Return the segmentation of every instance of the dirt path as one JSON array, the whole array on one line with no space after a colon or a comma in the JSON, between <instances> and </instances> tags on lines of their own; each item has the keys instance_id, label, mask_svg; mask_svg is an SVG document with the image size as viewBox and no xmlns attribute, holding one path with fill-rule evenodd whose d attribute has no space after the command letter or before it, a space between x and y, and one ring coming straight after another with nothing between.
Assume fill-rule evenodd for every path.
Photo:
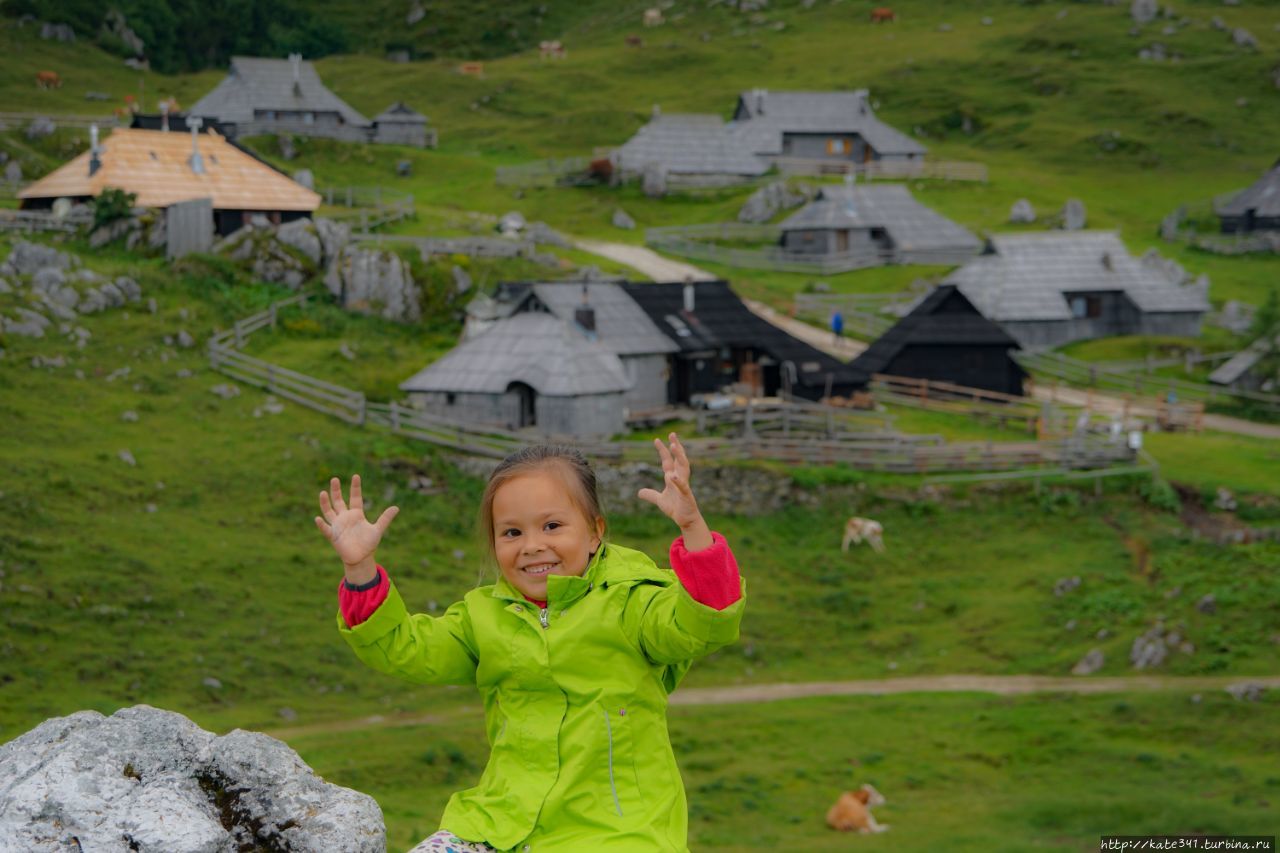
<instances>
[{"instance_id":1,"label":"dirt path","mask_svg":"<svg viewBox=\"0 0 1280 853\"><path fill-rule=\"evenodd\" d=\"M645 247L578 238L573 241L576 247L584 251L601 256L622 264L632 267L655 281L668 282L678 282L689 278L695 281L715 280L715 276L694 266L666 258Z\"/></svg>"},{"instance_id":2,"label":"dirt path","mask_svg":"<svg viewBox=\"0 0 1280 853\"><path fill-rule=\"evenodd\" d=\"M1036 399L1053 400L1076 406L1090 406L1094 411L1109 414L1120 414L1124 412L1126 403L1122 398L1065 386L1045 386L1037 385L1033 392ZM1266 424L1227 416L1205 413L1203 417L1203 426L1208 429L1261 438L1280 439L1280 425ZM1147 405L1129 403L1129 411L1138 416L1153 419L1157 416L1155 409Z\"/></svg>"},{"instance_id":3,"label":"dirt path","mask_svg":"<svg viewBox=\"0 0 1280 853\"><path fill-rule=\"evenodd\" d=\"M1081 677L956 675L940 675L868 680L759 684L719 687L682 689L671 695L671 706L695 706L729 704L754 704L814 697L859 695L877 696L917 692L972 692L1012 695L1059 692L1089 694L1135 691L1197 691L1223 689L1232 684L1249 682L1271 689L1280 688L1280 676L1199 676L1177 677L1161 676ZM465 705L430 714L379 715L270 730L265 733L286 740L292 737L336 733L374 728L414 727L438 725L480 713L480 705Z\"/></svg>"},{"instance_id":4,"label":"dirt path","mask_svg":"<svg viewBox=\"0 0 1280 853\"><path fill-rule=\"evenodd\" d=\"M822 329L778 312L763 303L752 300L742 300L752 312L768 322L817 349L843 361L850 361L868 348L867 344L853 339L842 337L837 341L829 330Z\"/></svg>"}]
</instances>

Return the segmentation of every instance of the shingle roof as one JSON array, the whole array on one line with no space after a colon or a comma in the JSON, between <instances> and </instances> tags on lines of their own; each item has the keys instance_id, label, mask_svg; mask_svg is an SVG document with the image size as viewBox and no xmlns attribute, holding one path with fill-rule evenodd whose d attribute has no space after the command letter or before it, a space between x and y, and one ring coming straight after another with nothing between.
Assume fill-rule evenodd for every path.
<instances>
[{"instance_id":1,"label":"shingle roof","mask_svg":"<svg viewBox=\"0 0 1280 853\"><path fill-rule=\"evenodd\" d=\"M1142 312L1205 312L1209 307L1204 285L1174 283L1158 268L1131 257L1115 232L1063 231L997 235L990 238L992 252L977 257L946 278L944 283L955 284L985 316L998 322L1020 320L1066 320L1073 316L1064 294L1075 292L1123 291Z\"/></svg>"},{"instance_id":2,"label":"shingle roof","mask_svg":"<svg viewBox=\"0 0 1280 853\"><path fill-rule=\"evenodd\" d=\"M684 283L645 283L625 282L621 286L651 318L659 329L678 345L681 352L696 352L727 347L753 347L767 352L779 362L790 361L796 365L799 384L809 386L824 385L828 373L834 374L834 384L864 385L869 377L861 370L845 364L793 337L752 313L724 281L699 281L690 284L695 288L694 312L684 312Z\"/></svg>"},{"instance_id":3,"label":"shingle roof","mask_svg":"<svg viewBox=\"0 0 1280 853\"><path fill-rule=\"evenodd\" d=\"M768 164L754 155L718 116L706 114L664 114L655 117L616 151L618 166L629 171L642 171L651 164L663 166L668 172L680 174L725 174L755 176L764 174L769 168Z\"/></svg>"},{"instance_id":4,"label":"shingle roof","mask_svg":"<svg viewBox=\"0 0 1280 853\"><path fill-rule=\"evenodd\" d=\"M426 116L398 101L374 118L374 123L397 123L426 124L428 120Z\"/></svg>"},{"instance_id":5,"label":"shingle roof","mask_svg":"<svg viewBox=\"0 0 1280 853\"><path fill-rule=\"evenodd\" d=\"M347 124L368 127L369 121L324 86L311 62L299 60L295 87L294 63L290 60L239 56L232 58L229 74L210 92L192 106L188 114L211 117L226 122L251 122L254 118L254 110L338 112Z\"/></svg>"},{"instance_id":6,"label":"shingle roof","mask_svg":"<svg viewBox=\"0 0 1280 853\"><path fill-rule=\"evenodd\" d=\"M481 335L461 343L448 353L400 385L400 390L501 394L514 382L524 382L544 396L572 396L624 392L631 384L618 357L584 335L560 318L544 313L520 313L499 321Z\"/></svg>"},{"instance_id":7,"label":"shingle roof","mask_svg":"<svg viewBox=\"0 0 1280 853\"><path fill-rule=\"evenodd\" d=\"M85 152L20 192L21 199L97 196L105 187L117 187L136 194L139 207L165 207L182 200L211 197L215 209L314 211L321 204L321 197L211 132L198 134L199 146L205 170L203 174L193 172L189 162L192 146L190 133L169 132L128 128L114 130L100 142L100 167L92 177L89 173L91 152Z\"/></svg>"},{"instance_id":8,"label":"shingle roof","mask_svg":"<svg viewBox=\"0 0 1280 853\"><path fill-rule=\"evenodd\" d=\"M594 310L597 339L601 346L618 355L660 354L674 352L680 348L657 328L647 313L616 283L604 283L539 283L533 285L533 291L541 302L562 319L573 321L575 312L583 303L583 287L587 290L588 304Z\"/></svg>"},{"instance_id":9,"label":"shingle roof","mask_svg":"<svg viewBox=\"0 0 1280 853\"><path fill-rule=\"evenodd\" d=\"M870 374L883 373L895 357L908 345L996 346L1017 349L1018 342L995 323L981 315L973 304L953 285L944 285L936 288L912 310L872 343L851 365Z\"/></svg>"},{"instance_id":10,"label":"shingle roof","mask_svg":"<svg viewBox=\"0 0 1280 853\"><path fill-rule=\"evenodd\" d=\"M1256 216L1269 218L1280 217L1280 160L1252 186L1241 191L1219 207L1218 214L1228 216L1244 216L1248 210L1253 209Z\"/></svg>"},{"instance_id":11,"label":"shingle roof","mask_svg":"<svg viewBox=\"0 0 1280 853\"><path fill-rule=\"evenodd\" d=\"M847 92L780 92L758 89L744 92L740 95L734 123L749 135L751 151L763 154L782 154L782 132L858 133L880 154L924 154L927 149L923 145L877 118L869 104L867 90Z\"/></svg>"},{"instance_id":12,"label":"shingle roof","mask_svg":"<svg viewBox=\"0 0 1280 853\"><path fill-rule=\"evenodd\" d=\"M814 200L781 224L782 230L809 230L884 227L892 238L896 248L906 250L965 249L977 250L982 243L971 232L916 201L905 186L889 184L824 187Z\"/></svg>"}]
</instances>

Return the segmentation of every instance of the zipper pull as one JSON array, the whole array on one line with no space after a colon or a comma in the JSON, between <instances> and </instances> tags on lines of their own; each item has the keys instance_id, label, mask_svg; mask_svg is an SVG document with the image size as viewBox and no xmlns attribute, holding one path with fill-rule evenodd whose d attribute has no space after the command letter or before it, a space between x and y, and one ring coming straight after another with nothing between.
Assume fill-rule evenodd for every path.
<instances>
[{"instance_id":1,"label":"zipper pull","mask_svg":"<svg viewBox=\"0 0 1280 853\"><path fill-rule=\"evenodd\" d=\"M540 609L539 614L540 621L543 629L547 629L549 627L548 616L548 608L544 607Z\"/></svg>"}]
</instances>

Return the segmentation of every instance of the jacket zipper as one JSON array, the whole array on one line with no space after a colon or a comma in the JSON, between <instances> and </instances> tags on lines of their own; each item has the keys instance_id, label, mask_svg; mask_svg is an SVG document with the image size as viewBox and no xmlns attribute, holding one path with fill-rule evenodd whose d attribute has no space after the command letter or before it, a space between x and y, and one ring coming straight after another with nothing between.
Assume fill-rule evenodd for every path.
<instances>
[{"instance_id":1,"label":"jacket zipper","mask_svg":"<svg viewBox=\"0 0 1280 853\"><path fill-rule=\"evenodd\" d=\"M623 812L620 805L614 777L613 758L613 750L611 726L608 710L602 709L605 718L608 741L608 752L609 774L611 789L616 811L619 816L623 816Z\"/></svg>"},{"instance_id":2,"label":"jacket zipper","mask_svg":"<svg viewBox=\"0 0 1280 853\"><path fill-rule=\"evenodd\" d=\"M548 616L548 608L544 607L539 610L539 618L543 629L547 629L549 627Z\"/></svg>"}]
</instances>

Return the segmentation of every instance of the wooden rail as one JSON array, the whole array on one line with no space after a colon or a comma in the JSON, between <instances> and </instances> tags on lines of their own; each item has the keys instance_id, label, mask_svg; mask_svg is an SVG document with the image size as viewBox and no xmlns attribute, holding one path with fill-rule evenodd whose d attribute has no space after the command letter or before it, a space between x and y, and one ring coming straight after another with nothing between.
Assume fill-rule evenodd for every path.
<instances>
[{"instance_id":1,"label":"wooden rail","mask_svg":"<svg viewBox=\"0 0 1280 853\"><path fill-rule=\"evenodd\" d=\"M1086 362L1055 353L1038 354L1018 352L1013 356L1025 369L1061 379L1067 382L1092 388L1111 389L1130 392L1136 395L1166 395L1172 393L1183 400L1198 401L1202 403L1229 402L1256 407L1272 414L1280 414L1280 395L1231 388L1161 376L1149 376L1111 369L1102 364Z\"/></svg>"},{"instance_id":2,"label":"wooden rail","mask_svg":"<svg viewBox=\"0 0 1280 853\"><path fill-rule=\"evenodd\" d=\"M1072 470L1110 467L1129 460L1128 449L1080 435L1059 441L1007 443L975 442L945 444L940 437L901 434L875 426L876 417L813 403L753 405L729 412L704 413L703 420L737 428L741 434L729 437L691 437L685 442L698 457L709 461L770 460L798 464L843 464L860 469L905 473L1001 471L1049 466ZM245 341L258 330L276 326L280 310L307 302L307 293L272 304L268 309L237 321L230 329L216 332L206 344L211 366L223 374L355 425L378 427L406 437L465 453L500 458L523 446L555 439L577 444L586 454L605 459L651 460L652 448L647 441L581 442L570 436L548 436L450 420L395 401L384 403L368 401L362 392L320 380L241 353Z\"/></svg>"}]
</instances>

